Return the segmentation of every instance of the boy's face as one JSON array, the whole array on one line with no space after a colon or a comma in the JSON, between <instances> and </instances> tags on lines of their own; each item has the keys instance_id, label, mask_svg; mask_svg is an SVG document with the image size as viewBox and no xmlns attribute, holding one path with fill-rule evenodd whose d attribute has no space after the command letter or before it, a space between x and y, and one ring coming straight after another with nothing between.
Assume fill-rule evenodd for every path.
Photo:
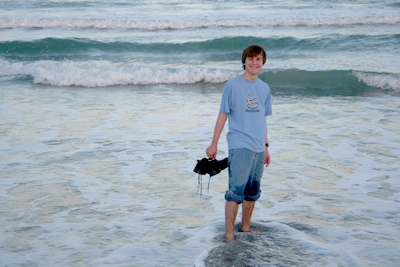
<instances>
[{"instance_id":1,"label":"boy's face","mask_svg":"<svg viewBox=\"0 0 400 267\"><path fill-rule=\"evenodd\" d=\"M245 71L250 73L250 74L254 75L258 74L261 69L263 65L263 58L262 54L258 54L260 55L257 55L246 57L245 64Z\"/></svg>"}]
</instances>

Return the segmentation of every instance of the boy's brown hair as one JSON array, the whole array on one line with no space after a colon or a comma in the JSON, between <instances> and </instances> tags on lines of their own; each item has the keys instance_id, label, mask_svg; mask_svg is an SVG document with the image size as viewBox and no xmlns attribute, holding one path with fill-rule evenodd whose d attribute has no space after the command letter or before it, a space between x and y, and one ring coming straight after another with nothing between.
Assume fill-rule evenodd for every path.
<instances>
[{"instance_id":1,"label":"boy's brown hair","mask_svg":"<svg viewBox=\"0 0 400 267\"><path fill-rule=\"evenodd\" d=\"M254 57L259 55L262 54L263 58L263 64L265 64L267 57L267 55L264 49L260 45L254 44L253 45L249 45L243 52L242 57L243 69L245 69L245 64L244 64L247 57Z\"/></svg>"}]
</instances>

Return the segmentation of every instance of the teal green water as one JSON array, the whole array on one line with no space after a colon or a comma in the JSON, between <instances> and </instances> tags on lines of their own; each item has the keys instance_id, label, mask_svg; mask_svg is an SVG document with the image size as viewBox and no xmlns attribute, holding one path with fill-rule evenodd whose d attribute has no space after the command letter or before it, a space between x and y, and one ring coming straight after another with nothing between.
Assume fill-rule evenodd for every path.
<instances>
[{"instance_id":1,"label":"teal green water","mask_svg":"<svg viewBox=\"0 0 400 267\"><path fill-rule=\"evenodd\" d=\"M241 1L203 1L199 3L184 1L165 3L158 1L119 1L113 2L97 1L2 1L4 11L0 19L0 76L31 76L33 82L62 86L73 86L96 87L131 84L194 83L202 82L223 83L242 72L240 59L243 48L252 43L257 43L265 47L269 57L263 71L268 72L274 85L288 89L299 87L312 88L314 84L320 83L323 90L329 90L334 79L335 87L343 87L353 91L357 88L374 87L384 92L400 90L399 68L400 54L399 48L400 36L399 32L400 12L398 4L392 1L375 2L371 1L340 2L296 1L256 1L245 4ZM341 89L345 96L354 94ZM350 72L358 81L347 77ZM299 73L304 73L305 79L300 79ZM320 79L323 72L328 79ZM79 72L83 73L81 78L76 77ZM94 82L101 77L104 81ZM93 66L89 71L86 65Z\"/></svg>"},{"instance_id":2,"label":"teal green water","mask_svg":"<svg viewBox=\"0 0 400 267\"><path fill-rule=\"evenodd\" d=\"M379 266L398 267L400 246L399 210L400 130L400 3L392 0L321 1L317 0L220 1L102 0L11 0L1 2L0 31L0 265L9 266L293 266ZM224 83L242 73L241 56L243 49L251 43L261 44L269 55L259 77L272 87L273 115L267 119L272 164L263 173L261 198L256 204L253 220L257 233L236 233L237 242L223 243L224 223L224 194L227 188L228 175L226 171L212 177L209 192L206 192L208 177L203 177L203 196L197 194L198 178L193 169L197 160L205 157L205 148L210 144ZM218 159L228 154L225 129L219 143Z\"/></svg>"}]
</instances>

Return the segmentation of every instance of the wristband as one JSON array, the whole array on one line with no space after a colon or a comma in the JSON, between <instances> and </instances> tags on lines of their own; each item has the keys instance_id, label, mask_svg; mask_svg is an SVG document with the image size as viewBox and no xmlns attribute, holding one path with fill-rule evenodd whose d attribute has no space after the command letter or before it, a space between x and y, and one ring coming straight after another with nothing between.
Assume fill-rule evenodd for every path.
<instances>
[{"instance_id":1,"label":"wristband","mask_svg":"<svg viewBox=\"0 0 400 267\"><path fill-rule=\"evenodd\" d=\"M265 147L269 147L269 143L267 142L265 145Z\"/></svg>"}]
</instances>

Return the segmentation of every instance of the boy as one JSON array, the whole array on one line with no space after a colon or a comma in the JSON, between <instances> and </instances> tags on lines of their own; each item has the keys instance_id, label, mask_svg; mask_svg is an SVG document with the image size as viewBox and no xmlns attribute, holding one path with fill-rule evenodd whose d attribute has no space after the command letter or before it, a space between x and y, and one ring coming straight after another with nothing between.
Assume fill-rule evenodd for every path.
<instances>
[{"instance_id":1,"label":"boy","mask_svg":"<svg viewBox=\"0 0 400 267\"><path fill-rule=\"evenodd\" d=\"M225 195L226 202L225 209L226 239L228 243L234 240L234 225L239 206L242 202L242 214L241 231L251 231L250 226L250 222L255 203L260 198L260 183L263 172L263 164L269 165L270 161L270 157L268 150L266 119L265 117L272 114L271 101L271 94L269 86L258 78L259 73L266 60L266 54L263 48L258 45L250 45L243 51L242 58L242 62L245 73L227 82L224 87L219 114L217 120L211 145L206 149L206 153L209 158L215 158L217 154L217 147L219 138L228 117L229 117L229 131L227 135L229 154L228 159L229 181L229 189Z\"/></svg>"}]
</instances>

